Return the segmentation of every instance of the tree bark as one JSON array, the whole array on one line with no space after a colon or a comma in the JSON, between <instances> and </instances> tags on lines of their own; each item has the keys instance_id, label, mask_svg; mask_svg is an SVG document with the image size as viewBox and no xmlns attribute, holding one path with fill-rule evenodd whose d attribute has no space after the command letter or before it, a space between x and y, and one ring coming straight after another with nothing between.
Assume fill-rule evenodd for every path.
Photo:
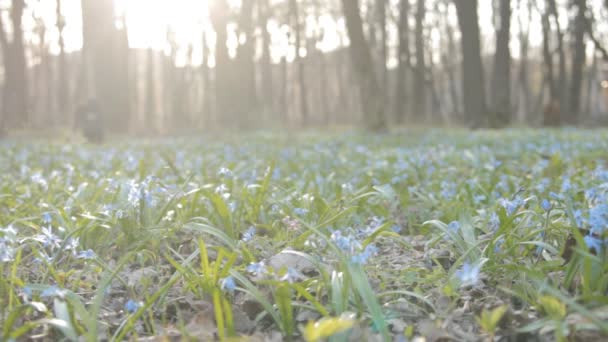
<instances>
[{"instance_id":1,"label":"tree bark","mask_svg":"<svg viewBox=\"0 0 608 342\"><path fill-rule=\"evenodd\" d=\"M399 7L398 37L397 76L396 92L394 98L394 104L393 115L397 123L404 123L408 112L407 110L408 88L407 84L408 78L408 70L410 62L409 37L409 0L400 0Z\"/></svg>"},{"instance_id":2,"label":"tree bark","mask_svg":"<svg viewBox=\"0 0 608 342\"><path fill-rule=\"evenodd\" d=\"M557 42L558 66L558 70L559 72L556 85L558 104L558 109L559 119L557 123L558 125L567 120L567 110L569 107L568 101L567 84L566 57L564 47L564 34L559 21L558 7L555 0L547 0L547 6L551 17L555 26Z\"/></svg>"},{"instance_id":3,"label":"tree bark","mask_svg":"<svg viewBox=\"0 0 608 342\"><path fill-rule=\"evenodd\" d=\"M59 36L58 38L59 52L57 63L57 107L60 118L66 119L69 111L68 106L68 94L69 88L67 70L64 35L65 23L65 18L62 13L62 4L61 0L56 0L56 24Z\"/></svg>"},{"instance_id":4,"label":"tree bark","mask_svg":"<svg viewBox=\"0 0 608 342\"><path fill-rule=\"evenodd\" d=\"M566 122L570 124L574 124L578 122L578 118L580 113L580 103L583 74L583 70L586 58L585 43L586 20L587 2L586 0L576 0L575 5L576 15L574 21L574 42L572 51L571 74L569 101L569 113L570 115Z\"/></svg>"},{"instance_id":5,"label":"tree bark","mask_svg":"<svg viewBox=\"0 0 608 342\"><path fill-rule=\"evenodd\" d=\"M122 29L117 28L113 1L82 0L83 36L83 51L85 59L89 89L87 94L91 98L96 98L99 104L101 113L106 117L106 126L114 130L123 132L128 130L130 121L128 71L128 41L126 35L126 26Z\"/></svg>"},{"instance_id":6,"label":"tree bark","mask_svg":"<svg viewBox=\"0 0 608 342\"><path fill-rule=\"evenodd\" d=\"M300 10L298 0L289 0L289 7L291 26L295 34L295 62L297 66L298 86L297 84L299 96L300 114L301 123L305 126L307 125L309 120L308 99L308 94L305 76L305 62L300 54L300 50L302 46L302 29L300 19Z\"/></svg>"},{"instance_id":7,"label":"tree bark","mask_svg":"<svg viewBox=\"0 0 608 342\"><path fill-rule=\"evenodd\" d=\"M245 37L245 41L237 48L237 57L236 61L239 71L239 82L234 84L236 85L240 94L240 100L236 102L238 106L237 111L238 118L241 128L248 128L257 122L253 116L260 114L257 109L255 85L255 68L254 61L255 55L253 32L253 1L242 1L238 30L240 34Z\"/></svg>"},{"instance_id":8,"label":"tree bark","mask_svg":"<svg viewBox=\"0 0 608 342\"><path fill-rule=\"evenodd\" d=\"M521 114L520 118L522 122L526 122L531 109L531 92L528 71L528 63L529 65L528 57L529 43L530 23L532 19L532 5L531 1L528 1L527 9L528 15L526 19L528 25L524 26L521 15L518 16L519 35L520 47L520 62L518 75L518 79L520 87L519 95L523 101L519 101L520 107L519 109ZM519 9L523 8L521 6L522 0L518 0Z\"/></svg>"},{"instance_id":9,"label":"tree bark","mask_svg":"<svg viewBox=\"0 0 608 342\"><path fill-rule=\"evenodd\" d=\"M425 9L425 0L417 0L417 6L415 18L416 25L415 28L416 69L415 70L414 82L412 86L414 95L414 104L413 113L416 119L420 121L425 120L427 115L426 110L426 104L427 100L426 91L426 77L425 52L423 30L424 29L423 24L426 10Z\"/></svg>"},{"instance_id":10,"label":"tree bark","mask_svg":"<svg viewBox=\"0 0 608 342\"><path fill-rule=\"evenodd\" d=\"M215 56L215 85L216 111L218 123L222 126L227 127L235 127L237 123L237 118L234 109L231 85L230 58L226 44L227 38L227 28L229 7L225 0L217 0L210 3L210 15L213 27L216 33Z\"/></svg>"},{"instance_id":11,"label":"tree bark","mask_svg":"<svg viewBox=\"0 0 608 342\"><path fill-rule=\"evenodd\" d=\"M386 66L388 55L387 29L386 6L386 0L376 0L376 12L378 29L380 33L380 56L378 66L379 64L380 76L380 85L382 88L382 94L386 97L386 92L388 88L388 71Z\"/></svg>"},{"instance_id":12,"label":"tree bark","mask_svg":"<svg viewBox=\"0 0 608 342\"><path fill-rule=\"evenodd\" d=\"M258 0L259 23L261 31L261 35L262 53L260 62L261 64L261 90L263 110L264 110L266 116L271 116L271 119L277 119L274 117L275 113L272 100L274 96L273 93L273 80L271 59L270 52L270 45L271 41L270 34L267 29L267 25L271 15L269 0Z\"/></svg>"},{"instance_id":13,"label":"tree bark","mask_svg":"<svg viewBox=\"0 0 608 342\"><path fill-rule=\"evenodd\" d=\"M155 130L156 114L156 92L155 69L155 53L152 48L148 48L147 52L146 61L146 88L145 103L143 115L143 125L146 130Z\"/></svg>"},{"instance_id":14,"label":"tree bark","mask_svg":"<svg viewBox=\"0 0 608 342\"><path fill-rule=\"evenodd\" d=\"M342 0L343 9L346 22L346 26L350 42L350 48L352 64L355 72L357 76L361 94L360 99L366 125L368 129L376 131L386 130L386 123L384 111L384 105L375 73L370 49L364 35L358 0Z\"/></svg>"},{"instance_id":15,"label":"tree bark","mask_svg":"<svg viewBox=\"0 0 608 342\"><path fill-rule=\"evenodd\" d=\"M509 48L510 32L511 10L510 0L499 0L499 13L497 17L496 28L496 44L492 85L492 114L495 115L493 127L503 127L509 124L511 117L511 96L510 92L511 86L510 78L511 56Z\"/></svg>"},{"instance_id":16,"label":"tree bark","mask_svg":"<svg viewBox=\"0 0 608 342\"><path fill-rule=\"evenodd\" d=\"M0 44L3 50L5 78L3 93L2 110L2 121L0 125L1 130L21 127L27 123L29 114L28 101L28 89L25 59L25 54L23 38L22 19L25 6L24 0L12 0L12 5L10 11L10 16L12 24L13 40L9 43L3 23L0 17Z\"/></svg>"},{"instance_id":17,"label":"tree bark","mask_svg":"<svg viewBox=\"0 0 608 342\"><path fill-rule=\"evenodd\" d=\"M464 112L465 122L470 128L479 128L487 125L485 96L484 77L480 46L480 35L477 10L477 0L454 0L456 7L459 26L462 34L461 42L462 54L463 108Z\"/></svg>"}]
</instances>

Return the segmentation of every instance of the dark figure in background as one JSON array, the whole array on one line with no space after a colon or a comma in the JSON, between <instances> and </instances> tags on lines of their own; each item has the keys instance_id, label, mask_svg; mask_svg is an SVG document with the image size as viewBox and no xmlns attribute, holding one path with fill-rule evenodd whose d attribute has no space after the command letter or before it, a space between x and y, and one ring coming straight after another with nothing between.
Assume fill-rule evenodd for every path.
<instances>
[{"instance_id":1,"label":"dark figure in background","mask_svg":"<svg viewBox=\"0 0 608 342\"><path fill-rule=\"evenodd\" d=\"M90 99L86 104L82 104L77 108L75 120L75 129L81 130L83 135L89 142L96 143L101 143L104 139L104 126L103 119L98 102L94 99Z\"/></svg>"},{"instance_id":2,"label":"dark figure in background","mask_svg":"<svg viewBox=\"0 0 608 342\"><path fill-rule=\"evenodd\" d=\"M543 126L548 127L552 127L559 126L560 122L560 111L561 113L559 102L556 100L552 100L544 106L543 113Z\"/></svg>"}]
</instances>

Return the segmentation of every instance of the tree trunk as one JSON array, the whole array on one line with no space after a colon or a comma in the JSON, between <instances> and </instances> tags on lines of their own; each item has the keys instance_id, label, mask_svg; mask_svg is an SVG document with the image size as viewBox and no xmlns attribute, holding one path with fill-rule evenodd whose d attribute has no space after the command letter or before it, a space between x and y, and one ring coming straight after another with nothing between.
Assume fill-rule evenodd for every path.
<instances>
[{"instance_id":1,"label":"tree trunk","mask_svg":"<svg viewBox=\"0 0 608 342\"><path fill-rule=\"evenodd\" d=\"M147 52L146 63L146 88L145 103L143 117L143 128L149 131L151 130L155 130L156 114L156 93L155 70L155 53L152 48L148 48Z\"/></svg>"},{"instance_id":2,"label":"tree trunk","mask_svg":"<svg viewBox=\"0 0 608 342\"><path fill-rule=\"evenodd\" d=\"M583 74L583 70L586 58L585 43L585 39L586 19L585 14L587 10L587 0L576 0L575 3L576 16L574 20L574 36L573 53L571 65L571 76L569 100L569 112L570 116L566 122L570 124L574 124L578 122L578 118L580 113L580 103Z\"/></svg>"},{"instance_id":3,"label":"tree trunk","mask_svg":"<svg viewBox=\"0 0 608 342\"><path fill-rule=\"evenodd\" d=\"M286 56L281 57L280 68L281 72L280 74L281 78L280 79L280 85L281 93L279 106L281 118L283 125L289 125L289 116L288 93L288 65L287 61Z\"/></svg>"},{"instance_id":4,"label":"tree trunk","mask_svg":"<svg viewBox=\"0 0 608 342\"><path fill-rule=\"evenodd\" d=\"M0 42L3 52L5 77L2 106L3 117L1 129L19 128L28 122L28 90L23 37L22 20L25 4L24 0L12 0L12 4L10 12L10 16L12 24L13 40L9 43L7 37L6 32L1 18L0 25L2 27L0 34Z\"/></svg>"},{"instance_id":5,"label":"tree trunk","mask_svg":"<svg viewBox=\"0 0 608 342\"><path fill-rule=\"evenodd\" d=\"M518 77L520 90L519 91L519 96L521 96L520 106L519 110L521 114L520 117L521 122L526 122L531 109L531 92L528 71L528 57L529 43L530 23L532 19L532 3L528 0L527 12L528 10L527 22L527 26L524 27L523 21L520 14L518 18L520 49L520 61ZM518 0L519 8L522 9L521 4L522 0Z\"/></svg>"},{"instance_id":6,"label":"tree trunk","mask_svg":"<svg viewBox=\"0 0 608 342\"><path fill-rule=\"evenodd\" d=\"M271 120L277 119L274 116L274 108L272 100L274 98L273 91L273 82L270 46L271 40L270 35L267 29L268 20L270 19L271 13L268 0L258 0L259 25L261 30L261 35L262 53L260 62L261 64L261 98L263 109L266 116L271 116Z\"/></svg>"},{"instance_id":7,"label":"tree trunk","mask_svg":"<svg viewBox=\"0 0 608 342\"><path fill-rule=\"evenodd\" d=\"M366 125L369 129L377 131L386 129L386 122L384 112L384 106L373 65L372 56L364 35L360 13L358 0L342 0L342 4L346 23L347 30L350 41L350 48L352 63L355 72L358 78L361 93L360 100Z\"/></svg>"},{"instance_id":8,"label":"tree trunk","mask_svg":"<svg viewBox=\"0 0 608 342\"><path fill-rule=\"evenodd\" d=\"M397 73L397 80L396 91L394 99L394 106L393 113L396 123L404 123L407 115L407 107L408 91L407 93L408 70L410 62L409 37L409 0L400 0L399 7L398 38Z\"/></svg>"},{"instance_id":9,"label":"tree trunk","mask_svg":"<svg viewBox=\"0 0 608 342\"><path fill-rule=\"evenodd\" d=\"M229 7L225 0L217 0L210 3L210 15L213 26L216 33L215 58L215 86L216 108L217 119L219 124L225 127L235 127L238 119L234 111L233 104L234 99L232 95L231 86L230 58L226 44L227 38L227 28Z\"/></svg>"},{"instance_id":10,"label":"tree trunk","mask_svg":"<svg viewBox=\"0 0 608 342\"><path fill-rule=\"evenodd\" d=\"M211 75L211 69L209 68L210 56L210 50L208 46L206 32L202 32L202 38L203 60L201 65L203 94L202 117L202 121L206 127L212 124L214 115L213 110L212 86Z\"/></svg>"},{"instance_id":11,"label":"tree trunk","mask_svg":"<svg viewBox=\"0 0 608 342\"><path fill-rule=\"evenodd\" d=\"M0 137L4 135L5 131L8 127L7 116L9 112L9 104L8 102L10 98L12 83L11 53L6 31L4 27L3 16L0 14L0 48L2 52L2 56L4 77L2 88L2 107L0 113Z\"/></svg>"},{"instance_id":12,"label":"tree trunk","mask_svg":"<svg viewBox=\"0 0 608 342\"><path fill-rule=\"evenodd\" d=\"M567 83L566 60L564 46L564 34L561 28L556 2L555 0L547 0L547 5L550 15L553 19L553 22L555 26L557 38L558 67L559 73L556 85L558 100L558 111L559 118L557 124L560 124L566 121L567 109L569 107L568 102Z\"/></svg>"},{"instance_id":13,"label":"tree trunk","mask_svg":"<svg viewBox=\"0 0 608 342\"><path fill-rule=\"evenodd\" d=\"M456 73L457 64L458 56L458 52L454 38L454 34L453 29L448 20L448 14L447 7L443 18L444 26L444 30L447 40L447 50L442 55L443 64L445 66L448 79L449 95L452 108L450 113L455 117L450 120L454 121L456 120L462 122L462 116L459 92L458 89ZM448 2L446 6L451 5Z\"/></svg>"},{"instance_id":14,"label":"tree trunk","mask_svg":"<svg viewBox=\"0 0 608 342\"><path fill-rule=\"evenodd\" d=\"M386 64L388 56L387 28L386 11L386 0L376 0L376 13L377 19L378 29L380 33L380 56L378 66L379 64L380 76L380 85L382 89L382 93L386 98L388 86L388 73Z\"/></svg>"},{"instance_id":15,"label":"tree trunk","mask_svg":"<svg viewBox=\"0 0 608 342\"><path fill-rule=\"evenodd\" d=\"M417 6L415 18L416 25L415 30L416 65L415 72L414 82L412 86L414 95L414 103L413 114L416 120L421 121L425 120L427 116L426 109L427 96L426 95L426 78L425 52L423 30L424 29L423 25L425 14L425 0L417 0Z\"/></svg>"},{"instance_id":16,"label":"tree trunk","mask_svg":"<svg viewBox=\"0 0 608 342\"><path fill-rule=\"evenodd\" d=\"M113 1L82 0L83 36L83 47L86 64L88 83L91 88L88 92L89 97L96 98L99 104L101 113L106 117L106 127L123 132L127 130L130 121L128 71L128 41L126 35L126 26L122 29L117 29Z\"/></svg>"},{"instance_id":17,"label":"tree trunk","mask_svg":"<svg viewBox=\"0 0 608 342\"><path fill-rule=\"evenodd\" d=\"M59 118L65 120L69 111L68 106L68 94L69 88L67 70L64 35L65 19L62 13L62 4L61 0L56 0L56 24L59 37L58 36L59 51L57 69L57 107Z\"/></svg>"},{"instance_id":18,"label":"tree trunk","mask_svg":"<svg viewBox=\"0 0 608 342\"><path fill-rule=\"evenodd\" d=\"M511 98L510 93L511 87L510 76L511 56L509 48L510 32L511 10L510 0L499 0L499 13L496 19L496 46L494 60L494 66L492 84L492 108L491 112L495 116L492 121L494 121L492 126L501 127L508 125L511 119Z\"/></svg>"},{"instance_id":19,"label":"tree trunk","mask_svg":"<svg viewBox=\"0 0 608 342\"><path fill-rule=\"evenodd\" d=\"M462 79L463 99L465 123L472 128L478 128L487 125L485 97L484 76L483 67L481 59L480 38L477 9L477 0L454 0L456 7L459 26L462 34L461 42L462 48Z\"/></svg>"},{"instance_id":20,"label":"tree trunk","mask_svg":"<svg viewBox=\"0 0 608 342\"><path fill-rule=\"evenodd\" d=\"M241 128L249 128L259 120L255 120L255 115L258 115L255 87L255 68L254 61L255 55L253 32L253 1L243 1L238 26L239 36L245 36L244 42L238 46L236 62L239 70L239 82L233 85L237 86L240 94L240 100L236 103L238 107L237 112L238 118Z\"/></svg>"},{"instance_id":21,"label":"tree trunk","mask_svg":"<svg viewBox=\"0 0 608 342\"><path fill-rule=\"evenodd\" d=\"M290 0L289 5L289 9L292 29L295 31L295 60L297 67L298 83L297 87L299 92L300 118L303 125L308 125L309 118L307 88L305 78L305 69L304 60L300 54L300 50L302 46L302 30L301 26L298 0Z\"/></svg>"}]
</instances>

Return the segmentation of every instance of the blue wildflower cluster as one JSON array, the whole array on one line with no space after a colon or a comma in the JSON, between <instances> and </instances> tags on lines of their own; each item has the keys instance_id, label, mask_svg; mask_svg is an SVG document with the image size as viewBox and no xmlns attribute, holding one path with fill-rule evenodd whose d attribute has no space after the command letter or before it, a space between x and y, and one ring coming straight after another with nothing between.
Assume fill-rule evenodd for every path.
<instances>
[{"instance_id":1,"label":"blue wildflower cluster","mask_svg":"<svg viewBox=\"0 0 608 342\"><path fill-rule=\"evenodd\" d=\"M351 233L344 234L341 230L332 231L331 237L331 241L343 252L350 257L350 261L357 264L365 264L373 256L377 254L377 248L373 244L369 244L363 248L362 241L355 234Z\"/></svg>"},{"instance_id":2,"label":"blue wildflower cluster","mask_svg":"<svg viewBox=\"0 0 608 342\"><path fill-rule=\"evenodd\" d=\"M608 237L606 233L608 230L608 204L602 203L590 209L588 223L590 228L589 232L590 233L583 238L589 249L594 249L597 253L601 253L608 244Z\"/></svg>"}]
</instances>

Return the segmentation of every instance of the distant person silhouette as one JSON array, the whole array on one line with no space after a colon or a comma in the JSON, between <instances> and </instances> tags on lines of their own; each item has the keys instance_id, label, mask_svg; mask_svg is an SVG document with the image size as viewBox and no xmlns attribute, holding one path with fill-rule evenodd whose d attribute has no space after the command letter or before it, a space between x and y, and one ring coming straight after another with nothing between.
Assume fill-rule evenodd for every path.
<instances>
[{"instance_id":1,"label":"distant person silhouette","mask_svg":"<svg viewBox=\"0 0 608 342\"><path fill-rule=\"evenodd\" d=\"M102 115L97 99L90 99L86 104L82 104L77 108L76 115L75 128L81 131L83 135L89 142L96 143L101 143L104 139L104 124Z\"/></svg>"}]
</instances>

